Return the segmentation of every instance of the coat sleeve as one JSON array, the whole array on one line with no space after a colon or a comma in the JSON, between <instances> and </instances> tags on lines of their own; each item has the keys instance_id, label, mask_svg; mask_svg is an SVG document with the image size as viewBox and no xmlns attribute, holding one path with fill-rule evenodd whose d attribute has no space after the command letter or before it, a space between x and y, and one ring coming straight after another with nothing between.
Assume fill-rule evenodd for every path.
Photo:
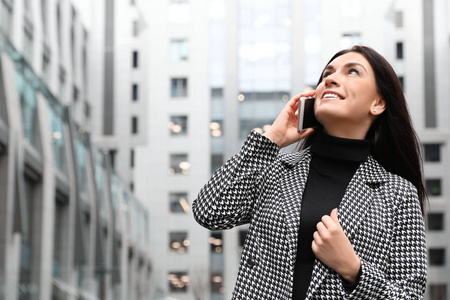
<instances>
[{"instance_id":1,"label":"coat sleeve","mask_svg":"<svg viewBox=\"0 0 450 300\"><path fill-rule=\"evenodd\" d=\"M276 159L279 152L278 145L259 133L252 131L249 135L239 153L232 157L219 169L215 172L211 178L201 190L198 196L193 202L192 208L194 217L199 224L211 230L228 229L238 225L249 223L259 194L261 190L262 179L264 176L264 170Z\"/></svg>"},{"instance_id":2,"label":"coat sleeve","mask_svg":"<svg viewBox=\"0 0 450 300\"><path fill-rule=\"evenodd\" d=\"M384 272L369 262L362 259L362 272L358 286L351 294L347 295L347 299L423 299L425 291L427 278L427 254L424 223L416 190L414 186L410 184L409 192L403 195L398 207L394 228L394 234L391 246L391 254L389 258L388 269Z\"/></svg>"}]
</instances>

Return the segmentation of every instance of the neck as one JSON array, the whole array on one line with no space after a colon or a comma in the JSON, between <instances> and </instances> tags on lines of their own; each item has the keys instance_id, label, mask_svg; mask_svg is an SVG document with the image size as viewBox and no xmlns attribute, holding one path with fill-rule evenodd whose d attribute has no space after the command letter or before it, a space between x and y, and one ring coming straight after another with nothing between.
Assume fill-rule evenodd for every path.
<instances>
[{"instance_id":1,"label":"neck","mask_svg":"<svg viewBox=\"0 0 450 300\"><path fill-rule=\"evenodd\" d=\"M369 126L365 126L357 125L357 126L350 124L347 129L343 126L325 126L324 124L323 130L326 134L332 136L342 138L358 140L364 140L370 127L370 124Z\"/></svg>"}]
</instances>

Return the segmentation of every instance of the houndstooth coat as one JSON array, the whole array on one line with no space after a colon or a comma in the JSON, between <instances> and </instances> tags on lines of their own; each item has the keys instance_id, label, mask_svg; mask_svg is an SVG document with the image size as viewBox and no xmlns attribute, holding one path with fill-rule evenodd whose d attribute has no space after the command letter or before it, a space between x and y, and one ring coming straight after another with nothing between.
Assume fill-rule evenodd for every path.
<instances>
[{"instance_id":1,"label":"houndstooth coat","mask_svg":"<svg viewBox=\"0 0 450 300\"><path fill-rule=\"evenodd\" d=\"M249 229L243 250L237 280L233 294L233 299L257 300L262 299L291 299L294 267L297 253L297 244L302 194L306 183L311 157L309 149L291 154L280 154L278 146L267 138L253 131L246 140L242 149L214 174L193 202L193 214L198 223L211 230L228 229L241 224L250 223ZM426 287L427 260L424 225L416 189L410 182L385 170L376 160L370 156L359 168L350 183L339 207L338 218L362 263L362 274L358 285L350 294L345 291L340 276L316 258L311 281L307 294L307 299L422 299Z\"/></svg>"}]
</instances>

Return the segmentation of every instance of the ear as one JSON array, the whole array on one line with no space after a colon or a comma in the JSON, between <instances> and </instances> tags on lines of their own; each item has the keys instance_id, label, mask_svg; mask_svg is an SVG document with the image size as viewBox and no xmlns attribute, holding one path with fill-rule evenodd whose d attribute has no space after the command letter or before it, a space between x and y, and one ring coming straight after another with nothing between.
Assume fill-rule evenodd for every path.
<instances>
[{"instance_id":1,"label":"ear","mask_svg":"<svg viewBox=\"0 0 450 300\"><path fill-rule=\"evenodd\" d=\"M377 116L384 112L384 111L386 108L386 103L384 99L383 98L379 98L374 100L371 106L370 113L375 116Z\"/></svg>"}]
</instances>

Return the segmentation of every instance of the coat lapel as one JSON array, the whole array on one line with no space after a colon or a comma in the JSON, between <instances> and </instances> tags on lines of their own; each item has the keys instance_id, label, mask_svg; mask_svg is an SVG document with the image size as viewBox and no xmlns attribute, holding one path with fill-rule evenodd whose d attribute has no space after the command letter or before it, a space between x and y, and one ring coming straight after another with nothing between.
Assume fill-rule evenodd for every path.
<instances>
[{"instance_id":1,"label":"coat lapel","mask_svg":"<svg viewBox=\"0 0 450 300\"><path fill-rule=\"evenodd\" d=\"M338 219L344 231L351 242L361 223L364 219L367 212L374 198L373 192L373 188L385 181L386 171L370 155L367 160L360 166L352 179L338 208ZM308 290L307 299L310 299L318 289L325 278L331 274L337 274L320 261L316 259L313 269L311 283Z\"/></svg>"},{"instance_id":2,"label":"coat lapel","mask_svg":"<svg viewBox=\"0 0 450 300\"><path fill-rule=\"evenodd\" d=\"M311 155L308 148L304 151L282 157L281 160L285 165L287 167L281 179L282 202L285 219L288 242L290 251L289 256L292 262L296 260L297 250L298 230L300 223L300 218L301 200L306 183L309 171L309 167L311 159Z\"/></svg>"}]
</instances>

